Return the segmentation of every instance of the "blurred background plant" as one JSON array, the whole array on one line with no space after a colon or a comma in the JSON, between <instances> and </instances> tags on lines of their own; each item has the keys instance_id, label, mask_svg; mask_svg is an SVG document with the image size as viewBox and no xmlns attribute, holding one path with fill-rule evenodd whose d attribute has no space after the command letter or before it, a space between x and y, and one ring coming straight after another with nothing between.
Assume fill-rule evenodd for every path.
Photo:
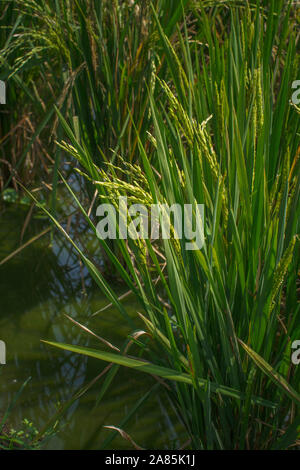
<instances>
[{"instance_id":1,"label":"blurred background plant","mask_svg":"<svg viewBox=\"0 0 300 470\"><path fill-rule=\"evenodd\" d=\"M141 136L145 136L149 125L149 102L147 89L153 70L163 66L156 50L157 36L149 1L139 3L132 1L88 1L78 0L74 2L59 0L27 1L14 0L2 2L4 9L1 16L1 78L7 80L9 109L2 110L2 154L7 166L2 188L8 185L7 174L17 171L19 167L31 168L31 177L26 173L21 181L31 183L36 171L43 168L47 172L51 169L53 194L52 203L54 211L57 182L57 171L60 166L61 151L55 144L55 140L62 138L62 130L54 111L54 103L60 109L65 118L69 120L78 138L83 139L86 149L99 165L104 160L112 160L119 149L129 162L135 160L137 149L137 140L129 115L133 116ZM177 1L164 2L157 0L155 6L169 36L173 33L176 23L182 16L182 7ZM17 115L22 129L29 127L36 139L30 140L26 134L18 145L16 127ZM21 154L14 155L11 149L17 145ZM30 109L22 109L22 97ZM40 162L35 158L38 152ZM11 138L15 143L11 147ZM48 164L44 164L47 156Z\"/></svg>"},{"instance_id":2,"label":"blurred background plant","mask_svg":"<svg viewBox=\"0 0 300 470\"><path fill-rule=\"evenodd\" d=\"M77 192L82 191L82 197L92 198L92 186L73 171L72 166L66 167L67 156L56 143L67 137L55 111L56 106L71 126L76 136L98 165L106 161L113 161L119 151L129 161L135 161L137 154L137 138L132 125L132 116L147 147L146 133L149 126L150 112L148 92L153 71L157 70L164 76L166 67L157 47L157 32L149 2L119 1L78 0L74 2L62 0L2 0L0 32L0 78L6 81L8 90L7 105L0 108L1 132L0 136L1 167L0 190L6 203L20 201L20 188L17 181L39 193L41 198L48 201L53 215L66 204L57 204L60 198L58 170L62 170L67 178L70 174ZM157 0L153 3L170 39L183 15L181 4L174 0L167 3ZM26 218L19 232L23 233L34 213L34 207L29 204Z\"/></svg>"}]
</instances>

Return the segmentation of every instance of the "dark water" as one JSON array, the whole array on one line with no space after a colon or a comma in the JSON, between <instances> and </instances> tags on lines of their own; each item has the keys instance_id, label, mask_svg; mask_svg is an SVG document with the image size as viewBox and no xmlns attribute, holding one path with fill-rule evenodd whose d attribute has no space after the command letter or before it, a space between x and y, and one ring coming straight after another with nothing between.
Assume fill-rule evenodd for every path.
<instances>
[{"instance_id":1,"label":"dark water","mask_svg":"<svg viewBox=\"0 0 300 470\"><path fill-rule=\"evenodd\" d=\"M0 415L27 378L32 377L18 401L10 418L10 424L17 430L23 418L30 419L39 430L54 415L59 405L65 403L82 387L87 384L105 368L106 363L52 348L42 343L41 339L70 343L105 349L103 345L68 320L64 314L68 314L117 346L122 347L126 336L130 331L118 312L112 307L92 318L92 314L107 305L107 301L80 264L78 257L60 237L56 236L51 246L48 234L31 245L0 267L0 339L5 341L7 349L7 364L0 366ZM120 367L110 387L96 407L96 402L104 378L95 384L88 392L73 404L64 417L55 436L48 441L47 448L54 449L113 448L120 449L133 448L130 444L118 435L109 443L105 441L114 434L103 425L120 425L137 403L151 388L155 383L154 379L141 373ZM141 446L147 448L174 448L180 446L182 430L163 390L159 387L122 428ZM0 260L19 247L21 230L27 213L21 206L8 205L0 209ZM46 220L33 219L29 224L23 242L45 229L50 223ZM84 237L85 247L94 252L96 240L90 238L83 227L77 238ZM133 298L128 298L124 304L132 317L136 317L138 307ZM125 289L120 285L114 285L115 289L121 294Z\"/></svg>"}]
</instances>

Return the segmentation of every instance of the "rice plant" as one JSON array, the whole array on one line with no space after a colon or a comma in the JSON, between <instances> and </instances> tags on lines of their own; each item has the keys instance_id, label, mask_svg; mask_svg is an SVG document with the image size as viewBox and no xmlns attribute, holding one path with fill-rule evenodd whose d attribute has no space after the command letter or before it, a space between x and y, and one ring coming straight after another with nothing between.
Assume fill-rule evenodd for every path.
<instances>
[{"instance_id":1,"label":"rice plant","mask_svg":"<svg viewBox=\"0 0 300 470\"><path fill-rule=\"evenodd\" d=\"M133 148L119 145L113 164L103 165L99 160L102 154L101 125L94 128L96 145L91 147L90 134L84 130L92 124L78 106L79 133L57 109L67 139L59 145L79 162L80 171L95 188L98 202L112 202L116 208L120 195L149 208L152 204L204 204L204 246L200 249L186 250L187 237L161 240L121 238L114 240L121 255L117 257L106 240L99 240L109 259L134 296L140 301L140 311L132 319L104 276L68 235L49 211L48 215L74 246L96 282L132 330L130 337L136 348L136 357L100 349L94 350L75 345L60 344L47 341L50 345L151 374L165 387L189 436L191 449L293 449L299 447L300 429L300 369L291 361L292 343L300 338L300 312L297 291L299 287L299 111L290 101L292 83L299 73L299 12L293 2L194 2L192 7L193 22L186 16L171 41L155 9L151 7L157 33L157 41L166 67L164 78L152 69L145 99L149 100L150 114L144 131L140 123L144 116L129 110L128 119L138 155L135 164L129 156ZM96 220L64 179L66 185L92 230L97 234ZM142 319L145 331L136 332ZM99 158L94 152L99 146Z\"/></svg>"},{"instance_id":2,"label":"rice plant","mask_svg":"<svg viewBox=\"0 0 300 470\"><path fill-rule=\"evenodd\" d=\"M0 79L6 84L6 105L1 104L0 115L0 191L3 196L4 191L14 189L16 193L20 190L16 182L20 180L29 187L36 185L38 179L44 178L48 179L53 160L49 153L49 147L45 137L42 132L49 119L44 113L46 108L45 101L50 98L44 86L43 70L40 64L36 61L31 66L18 71L14 69L13 65L20 55L13 47L18 30L21 24L23 28L28 26L28 18L24 18L17 9L17 2L13 0L0 0ZM43 87L43 97L39 96ZM5 51L10 51L9 58Z\"/></svg>"},{"instance_id":3,"label":"rice plant","mask_svg":"<svg viewBox=\"0 0 300 470\"><path fill-rule=\"evenodd\" d=\"M16 0L13 6L19 13L19 22L14 26L15 38L4 47L2 54L12 71L10 77L39 65L41 73L52 94L45 94L45 86L39 99L53 106L53 101L59 108L65 117L70 117L77 136L83 138L88 150L100 164L103 159L110 158L110 149L118 149L130 160L134 159L137 147L137 138L129 118L128 109L132 111L141 136L145 133L149 125L149 101L145 85L158 64L156 47L156 30L149 1L138 3L130 0L109 2L93 0L72 2L63 0L54 1ZM174 29L176 22L182 15L181 5L172 0L167 9L165 2L157 0L155 4L161 20L170 36ZM57 131L58 122L56 119L52 131ZM32 87L36 88L36 80L32 80Z\"/></svg>"},{"instance_id":4,"label":"rice plant","mask_svg":"<svg viewBox=\"0 0 300 470\"><path fill-rule=\"evenodd\" d=\"M106 160L114 160L118 151L131 162L137 158L137 138L129 114L133 114L141 136L145 136L150 122L150 108L146 85L157 66L164 76L165 64L159 58L159 52L156 47L157 32L149 0L140 4L134 1L80 0L74 1L56 0L3 0L4 10L2 17L3 41L0 45L0 59L10 90L18 96L17 101L9 99L13 124L6 119L3 137L0 142L5 161L0 189L4 190L13 184L17 191L17 180L21 180L28 188L45 176L46 182L51 184L51 212L56 215L57 206L58 170L62 168L65 156L55 142L65 137L63 129L55 113L55 105L70 123L77 137L83 140L87 150L100 166ZM182 7L176 0L172 0L167 4L161 0L156 0L154 4L169 38L174 32L176 22L182 18ZM20 117L20 129L14 129L23 101L23 91L26 110ZM12 163L8 149L11 145L12 138L18 145L18 152L13 152ZM86 187L88 194L92 197L91 187L87 182ZM15 138L20 130L20 141Z\"/></svg>"}]
</instances>

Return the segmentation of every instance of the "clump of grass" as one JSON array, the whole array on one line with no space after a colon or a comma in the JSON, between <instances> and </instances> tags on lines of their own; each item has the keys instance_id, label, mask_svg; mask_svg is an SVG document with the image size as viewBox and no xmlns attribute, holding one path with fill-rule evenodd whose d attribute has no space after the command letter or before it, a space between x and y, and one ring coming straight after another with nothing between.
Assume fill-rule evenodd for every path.
<instances>
[{"instance_id":1,"label":"clump of grass","mask_svg":"<svg viewBox=\"0 0 300 470\"><path fill-rule=\"evenodd\" d=\"M17 0L1 0L0 17L0 79L6 83L7 96L6 104L0 106L0 189L1 193L9 187L13 186L15 190L20 191L16 182L21 181L29 187L36 185L37 181L44 177L47 182L53 162L49 154L49 144L39 138L43 136L43 131L50 117L44 116L46 109L45 101L49 100L48 88L44 89L45 79L44 70L36 60L31 65L20 70L15 70L14 62L18 60L19 52L13 47L20 27L25 28L29 26L28 17L22 16L18 10ZM53 100L51 96L51 105Z\"/></svg>"},{"instance_id":2,"label":"clump of grass","mask_svg":"<svg viewBox=\"0 0 300 470\"><path fill-rule=\"evenodd\" d=\"M37 450L41 449L49 438L54 435L55 430L55 426L48 428L46 432L42 435L31 421L26 418L22 420L17 429L13 428L10 423L11 413L18 402L19 398L30 379L29 377L23 384L8 407L3 416L0 415L0 450Z\"/></svg>"},{"instance_id":3,"label":"clump of grass","mask_svg":"<svg viewBox=\"0 0 300 470\"><path fill-rule=\"evenodd\" d=\"M6 0L0 31L0 63L3 68L0 77L8 81L9 97L5 112L0 116L3 133L0 139L1 163L0 186L1 191L12 185L18 190L17 182L21 181L25 186L30 187L42 179L52 187L51 204L52 214L56 215L58 180L58 172L65 156L56 142L66 137L55 112L55 105L70 124L74 133L99 165L108 160L113 162L119 150L128 161L134 161L138 155L137 138L129 114L133 115L141 136L145 136L150 124L150 108L147 85L154 70L159 70L163 77L166 67L157 50L157 30L149 0L139 3L130 0L120 1L79 0L75 2L62 0ZM169 37L173 36L176 23L182 16L182 7L176 0L172 0L167 4L161 0L154 0L154 5ZM86 189L91 198L91 186L87 182ZM20 124L15 128L18 118Z\"/></svg>"},{"instance_id":4,"label":"clump of grass","mask_svg":"<svg viewBox=\"0 0 300 470\"><path fill-rule=\"evenodd\" d=\"M157 33L149 1L142 2L118 1L79 0L75 2L60 0L55 1L15 0L10 8L13 12L16 8L20 15L13 30L16 34L11 41L4 45L2 55L11 70L9 75L11 79L26 70L36 71L36 63L40 68L40 73L48 87L37 87L37 76L31 76L30 90L35 91L40 102L46 101L49 113L55 102L65 117L69 119L78 138L84 140L87 151L97 159L98 164L109 157L111 149L120 150L129 161L133 160L137 153L137 138L129 118L129 109L133 116L142 136L149 127L149 102L146 85L153 71L158 67L163 68L156 51ZM162 22L166 27L169 37L173 32L176 21L182 17L182 7L175 1L169 2L168 9L162 0L156 0L154 4ZM59 123L56 118L52 128L53 136L60 138Z\"/></svg>"},{"instance_id":5,"label":"clump of grass","mask_svg":"<svg viewBox=\"0 0 300 470\"><path fill-rule=\"evenodd\" d=\"M177 34L178 42L171 44L154 10L160 46L167 62L169 81L162 81L153 75L149 94L151 124L147 146L139 127L139 120L132 119L139 153L140 170L148 200L158 203L205 204L205 244L201 250L186 251L185 240L165 240L154 246L150 240L116 240L126 269L104 240L100 240L111 262L140 302L141 318L152 341L145 341L142 335L136 343L145 359L72 345L49 343L58 347L161 377L167 382L167 390L190 437L190 448L197 449L284 449L299 447L300 370L291 363L291 343L300 336L300 315L296 281L299 271L299 115L290 102L291 84L299 70L298 37L294 28L294 5L274 1L260 4L229 2L224 11L214 7L205 8L201 3L195 3L194 10L197 20L197 31L191 40L186 22ZM62 115L58 113L69 140L64 146L76 159L101 196L108 201L122 193L127 194L132 178L122 182L114 166L105 176L86 147L84 136L77 137ZM103 276L49 213L54 222L74 246L96 282L130 325L134 322ZM92 230L96 233L95 224L70 187L66 184ZM148 145L152 147L149 160Z\"/></svg>"}]
</instances>

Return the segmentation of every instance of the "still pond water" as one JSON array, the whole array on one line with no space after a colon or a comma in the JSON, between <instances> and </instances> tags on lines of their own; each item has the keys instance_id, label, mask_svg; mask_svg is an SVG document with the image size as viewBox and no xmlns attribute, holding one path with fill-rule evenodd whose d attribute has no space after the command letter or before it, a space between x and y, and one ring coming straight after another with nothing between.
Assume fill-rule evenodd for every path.
<instances>
[{"instance_id":1,"label":"still pond water","mask_svg":"<svg viewBox=\"0 0 300 470\"><path fill-rule=\"evenodd\" d=\"M87 384L103 370L106 364L97 360L51 348L39 340L44 339L101 348L99 342L70 322L63 314L67 314L121 348L129 330L117 311L110 307L92 318L92 314L107 305L107 300L93 283L88 274L80 265L78 258L59 236L55 236L53 243L49 244L50 236L46 235L23 250L0 267L0 337L7 345L7 364L0 366L0 415L26 379L31 378L18 401L10 418L10 425L18 429L23 418L28 418L39 430L53 416L59 405L65 403L81 388ZM103 381L97 383L68 410L59 427L59 431L46 444L47 449L132 449L131 445L118 435L110 442L106 440L116 434L106 429L104 425L120 425L137 403L154 385L154 379L143 374L124 368L120 368L110 387L96 407L97 398ZM160 387L138 410L123 428L142 447L151 449L178 448L182 442L182 432L174 412L164 393ZM20 206L11 204L0 208L0 261L20 246L20 236L27 211ZM49 221L36 219L31 220L22 243L49 226ZM133 299L128 299L125 303L128 312L135 317L138 308ZM125 290L120 286L114 286L121 294ZM95 240L87 240L93 250ZM87 237L83 229L81 236Z\"/></svg>"}]
</instances>

